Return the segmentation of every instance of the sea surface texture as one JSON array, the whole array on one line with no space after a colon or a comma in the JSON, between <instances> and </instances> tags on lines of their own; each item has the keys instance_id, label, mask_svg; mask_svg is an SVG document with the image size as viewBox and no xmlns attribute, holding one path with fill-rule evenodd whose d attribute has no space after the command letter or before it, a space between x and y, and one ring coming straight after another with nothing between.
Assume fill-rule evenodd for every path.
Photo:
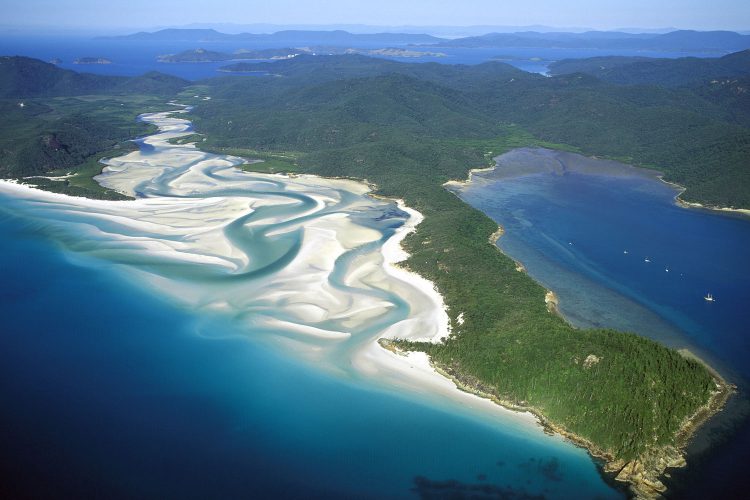
<instances>
[{"instance_id":1,"label":"sea surface texture","mask_svg":"<svg viewBox=\"0 0 750 500\"><path fill-rule=\"evenodd\" d=\"M747 462L750 443L747 420L747 381L750 377L750 335L750 260L746 259L750 242L750 218L682 207L675 204L676 188L659 180L656 173L611 161L594 159L567 152L524 148L498 156L495 170L475 172L468 184L451 183L451 187L463 200L486 213L506 229L498 244L502 251L523 264L529 274L558 295L560 312L573 324L580 327L608 327L648 336L674 348L687 348L717 369L723 376L739 386L740 393L719 418L700 433L692 444L688 470L674 472L676 478L670 486L674 494L698 498L721 492L731 495L745 490L747 479L741 469ZM704 299L709 293L716 299L712 303Z\"/></svg>"},{"instance_id":2,"label":"sea surface texture","mask_svg":"<svg viewBox=\"0 0 750 500\"><path fill-rule=\"evenodd\" d=\"M0 294L0 407L1 474L10 493L42 497L179 498L414 498L422 496L486 494L497 497L613 498L621 495L604 482L588 454L557 437L545 435L528 415L515 414L460 392L425 368L424 358L397 356L377 346L377 338L394 335L436 339L445 334L445 312L430 284L393 266L403 256L397 241L419 221L419 214L395 202L368 197L368 187L352 181L246 173L236 168L244 159L202 153L192 145L173 145L170 140L192 132L183 107L142 116L161 131L139 141L140 150L109 161L98 182L138 198L134 201L110 202L71 198L9 183L0 183Z\"/></svg>"}]
</instances>

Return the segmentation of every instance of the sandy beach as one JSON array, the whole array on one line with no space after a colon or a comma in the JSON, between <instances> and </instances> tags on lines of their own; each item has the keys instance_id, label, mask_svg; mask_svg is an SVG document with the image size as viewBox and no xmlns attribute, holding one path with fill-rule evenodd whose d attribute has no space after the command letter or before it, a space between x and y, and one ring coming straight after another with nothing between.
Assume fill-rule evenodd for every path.
<instances>
[{"instance_id":1,"label":"sandy beach","mask_svg":"<svg viewBox=\"0 0 750 500\"><path fill-rule=\"evenodd\" d=\"M308 175L249 174L236 168L244 159L201 152L192 144L171 144L169 140L192 133L190 122L180 116L190 110L145 114L142 119L159 126L159 133L140 139L149 151L135 151L106 161L98 183L136 199L116 202L70 197L11 182L0 182L0 192L14 199L23 215L41 222L49 233L71 252L114 263L126 278L157 291L183 307L229 316L252 331L271 331L280 345L325 370L345 375L349 371L363 375L380 387L412 394L449 408L470 408L474 414L543 437L534 415L507 410L487 399L459 390L453 382L436 371L423 353L395 354L377 344L384 337L438 342L450 335L450 322L443 299L430 281L397 265L409 257L399 244L424 218L401 201L369 196L371 186L350 179L329 179ZM395 206L403 217L403 223L381 245L382 231L357 221L371 219Z\"/></svg>"}]
</instances>

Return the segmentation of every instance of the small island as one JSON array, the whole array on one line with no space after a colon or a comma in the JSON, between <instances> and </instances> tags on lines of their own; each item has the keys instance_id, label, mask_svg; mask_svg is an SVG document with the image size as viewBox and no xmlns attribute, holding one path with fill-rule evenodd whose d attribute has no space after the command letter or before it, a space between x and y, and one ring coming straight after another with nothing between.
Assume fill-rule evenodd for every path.
<instances>
[{"instance_id":1,"label":"small island","mask_svg":"<svg viewBox=\"0 0 750 500\"><path fill-rule=\"evenodd\" d=\"M157 61L161 63L183 63L240 61L247 60L268 61L290 59L302 54L311 55L332 55L357 54L371 56L408 58L435 57L447 57L445 53L440 52L422 51L400 48L361 49L348 47L330 46L305 46L307 47L289 48L290 47L253 50L247 49L238 49L232 53L213 51L202 48L188 50L175 54L167 54L158 56ZM237 71L227 67L221 70L231 72Z\"/></svg>"},{"instance_id":2,"label":"small island","mask_svg":"<svg viewBox=\"0 0 750 500\"><path fill-rule=\"evenodd\" d=\"M112 61L110 59L98 57L82 57L74 60L73 63L77 65L82 65L99 64L101 65L112 64Z\"/></svg>"},{"instance_id":3,"label":"small island","mask_svg":"<svg viewBox=\"0 0 750 500\"><path fill-rule=\"evenodd\" d=\"M409 58L432 57L447 57L447 54L440 52L418 51L399 48L384 48L382 49L374 49L363 52L363 54L375 56L398 57Z\"/></svg>"}]
</instances>

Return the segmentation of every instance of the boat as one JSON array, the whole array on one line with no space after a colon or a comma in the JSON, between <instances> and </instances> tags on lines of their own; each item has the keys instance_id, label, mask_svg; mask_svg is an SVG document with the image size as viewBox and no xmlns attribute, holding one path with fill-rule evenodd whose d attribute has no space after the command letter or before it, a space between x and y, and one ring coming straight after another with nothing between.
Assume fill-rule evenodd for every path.
<instances>
[{"instance_id":1,"label":"boat","mask_svg":"<svg viewBox=\"0 0 750 500\"><path fill-rule=\"evenodd\" d=\"M705 301L710 302L714 302L715 300L711 293L708 293L704 298Z\"/></svg>"},{"instance_id":2,"label":"boat","mask_svg":"<svg viewBox=\"0 0 750 500\"><path fill-rule=\"evenodd\" d=\"M649 258L645 258L644 261L645 263L649 263L651 262Z\"/></svg>"}]
</instances>

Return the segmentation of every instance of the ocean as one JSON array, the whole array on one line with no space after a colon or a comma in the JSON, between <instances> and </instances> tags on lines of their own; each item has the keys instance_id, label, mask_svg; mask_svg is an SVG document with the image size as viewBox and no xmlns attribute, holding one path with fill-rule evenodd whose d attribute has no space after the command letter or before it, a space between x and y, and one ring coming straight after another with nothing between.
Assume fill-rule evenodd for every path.
<instances>
[{"instance_id":1,"label":"ocean","mask_svg":"<svg viewBox=\"0 0 750 500\"><path fill-rule=\"evenodd\" d=\"M255 42L218 41L206 42L175 42L132 40L111 40L77 36L34 37L0 34L0 55L22 55L47 61L61 59L60 67L77 71L109 75L137 76L150 71L158 71L191 80L195 80L228 75L216 70L232 62L178 63L157 63L157 56L200 48L222 52L233 52L239 49L260 49L299 45L298 41L285 44L281 42L271 45ZM719 57L725 54L714 53L674 51L675 52L653 51L546 48L478 48L422 47L400 46L412 50L444 53L446 57L386 57L393 60L404 62L434 62L444 64L477 64L493 60L504 62L525 71L545 74L551 62L568 58L579 58L614 55L667 58L688 57ZM102 65L96 64L76 65L72 62L79 57L101 57L111 60L112 64ZM384 48L382 44L356 46L362 49ZM320 43L310 39L307 45L313 46Z\"/></svg>"},{"instance_id":2,"label":"ocean","mask_svg":"<svg viewBox=\"0 0 750 500\"><path fill-rule=\"evenodd\" d=\"M22 198L0 193L0 294L0 371L0 474L11 497L76 498L99 496L116 498L410 498L480 494L516 498L620 498L623 494L607 484L586 452L512 415L504 417L425 391L405 389L352 369L351 352L374 334L375 323L353 331L350 340L300 339L300 344L289 343L295 332L282 327L291 317L295 300L281 284L284 269L280 258L262 274L249 272L236 279L209 261L186 265L152 250L190 240L168 231L162 240L152 239L165 228L145 208L136 225L124 219L125 211L110 219L111 204L76 205L58 198ZM262 206L253 217L273 223L241 233L252 217L236 215L243 223L226 234L254 257L288 243L290 222L277 218L288 213L312 217L306 195L288 191L303 179L289 181L229 172L231 161L165 142L172 131L142 142L150 151L110 162L116 167L142 168L144 158L160 166L184 157L172 170L152 167L159 176L153 182L140 184L157 205L172 214L181 207L176 228L208 203L224 203L229 196L260 196L255 204L286 197L293 202ZM387 232L397 214L387 218L374 199L356 214L361 225ZM363 244L337 260L329 282L349 282L348 267L373 245ZM179 197L183 175L193 190L204 172L215 190L201 202ZM148 119L174 130L177 123L189 131L189 123L155 114ZM341 195L344 201L321 211L358 207L355 195ZM394 301L394 313L414 314L383 288L381 297ZM229 304L234 300L248 309L210 308L211 300ZM328 353L322 358L298 356L302 344L309 353ZM157 193L168 188L174 197L159 200ZM280 321L258 325L260 315ZM331 201L336 193L320 188ZM237 181L249 187L237 190Z\"/></svg>"},{"instance_id":3,"label":"ocean","mask_svg":"<svg viewBox=\"0 0 750 500\"><path fill-rule=\"evenodd\" d=\"M744 469L750 448L747 415L747 392L750 375L750 341L746 333L750 318L750 263L745 256L750 245L750 219L740 216L679 207L674 203L676 189L651 175L564 153L560 155L547 150L519 150L500 157L500 166L493 171L474 173L472 182L455 190L462 199L487 214L506 229L497 244L503 252L522 263L532 277L557 294L561 313L577 327L608 327L639 333L676 348L687 348L705 360L740 388L740 394L725 413L695 438L688 455L689 469L673 471L672 494L680 498L721 497L721 492L732 496L748 487ZM566 164L565 171L540 171L536 167L554 157ZM714 303L703 299L710 292L716 298ZM586 169L576 166L585 162Z\"/></svg>"}]
</instances>

